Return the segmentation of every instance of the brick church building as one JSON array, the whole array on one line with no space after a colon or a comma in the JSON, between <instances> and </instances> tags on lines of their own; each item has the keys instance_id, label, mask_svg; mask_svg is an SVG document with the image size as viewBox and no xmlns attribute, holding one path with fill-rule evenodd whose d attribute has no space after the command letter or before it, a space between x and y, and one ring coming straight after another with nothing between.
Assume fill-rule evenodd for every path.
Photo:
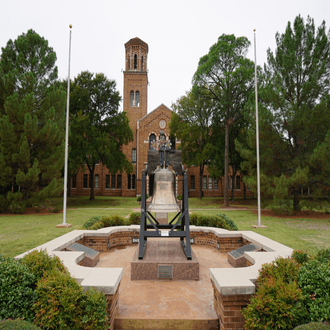
<instances>
[{"instance_id":1,"label":"brick church building","mask_svg":"<svg viewBox=\"0 0 330 330\"><path fill-rule=\"evenodd\" d=\"M124 172L114 174L109 172L106 166L99 164L95 166L94 189L95 196L114 196L135 197L141 195L142 179L142 172L145 168L147 163L147 154L153 140L158 140L163 134L166 139L171 141L173 150L177 148L181 142L169 136L169 124L172 112L166 105L162 104L149 113L147 113L148 91L148 44L138 38L132 38L125 45L125 64L123 90L123 111L125 111L130 121L130 126L133 131L135 141L123 146L123 151L128 159L132 162L134 170L132 174L129 175ZM70 181L71 187L70 191L71 195L86 196L90 196L89 173L87 167L85 172L81 171L74 177ZM205 168L203 175L202 184L203 196L223 196L224 180L211 178ZM188 168L189 197L198 197L199 193L199 167L193 167ZM244 185L239 174L237 173L233 187L235 196L243 196ZM153 178L147 176L147 194L152 195ZM177 194L182 194L181 187L182 176L177 176ZM253 196L252 191L246 189L246 196Z\"/></svg>"}]
</instances>

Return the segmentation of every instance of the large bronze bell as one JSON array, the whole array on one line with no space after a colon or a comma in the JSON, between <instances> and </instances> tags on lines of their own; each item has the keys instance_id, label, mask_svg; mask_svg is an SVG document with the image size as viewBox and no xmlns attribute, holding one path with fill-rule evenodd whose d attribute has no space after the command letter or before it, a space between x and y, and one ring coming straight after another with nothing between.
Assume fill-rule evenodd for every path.
<instances>
[{"instance_id":1,"label":"large bronze bell","mask_svg":"<svg viewBox=\"0 0 330 330\"><path fill-rule=\"evenodd\" d=\"M180 212L180 208L176 199L175 194L175 184L176 180L175 175L172 171L167 168L162 168L156 171L155 170L153 197L151 202L147 209L148 212L171 213L176 212L174 213Z\"/></svg>"}]
</instances>

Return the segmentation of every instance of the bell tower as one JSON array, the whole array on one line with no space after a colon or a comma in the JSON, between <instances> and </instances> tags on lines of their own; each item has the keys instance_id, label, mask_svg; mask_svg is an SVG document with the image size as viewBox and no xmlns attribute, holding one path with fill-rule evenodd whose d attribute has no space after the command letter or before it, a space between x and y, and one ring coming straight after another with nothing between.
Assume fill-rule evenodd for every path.
<instances>
[{"instance_id":1,"label":"bell tower","mask_svg":"<svg viewBox=\"0 0 330 330\"><path fill-rule=\"evenodd\" d=\"M124 80L123 103L123 108L130 120L130 124L133 130L135 130L137 120L142 118L147 115L147 99L148 77L147 68L148 44L136 37L137 38L130 39L125 45L125 63Z\"/></svg>"}]
</instances>

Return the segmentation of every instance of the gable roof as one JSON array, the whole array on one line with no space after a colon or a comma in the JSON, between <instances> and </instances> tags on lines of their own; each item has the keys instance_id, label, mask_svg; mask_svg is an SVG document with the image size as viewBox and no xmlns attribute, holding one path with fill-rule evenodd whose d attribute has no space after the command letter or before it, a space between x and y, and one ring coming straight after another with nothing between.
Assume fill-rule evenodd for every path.
<instances>
[{"instance_id":1,"label":"gable roof","mask_svg":"<svg viewBox=\"0 0 330 330\"><path fill-rule=\"evenodd\" d=\"M156 111L162 107L162 106L166 108L166 110L171 111L169 112L174 112L164 104L163 103L161 104L149 113L140 119L138 119L138 121L142 121L143 120L154 113Z\"/></svg>"}]
</instances>

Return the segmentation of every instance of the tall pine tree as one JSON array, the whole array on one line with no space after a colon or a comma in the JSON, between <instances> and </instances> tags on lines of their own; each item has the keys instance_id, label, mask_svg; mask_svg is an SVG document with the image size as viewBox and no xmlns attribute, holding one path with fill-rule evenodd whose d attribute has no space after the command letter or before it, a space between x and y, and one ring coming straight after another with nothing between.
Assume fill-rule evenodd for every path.
<instances>
[{"instance_id":1,"label":"tall pine tree","mask_svg":"<svg viewBox=\"0 0 330 330\"><path fill-rule=\"evenodd\" d=\"M330 185L330 161L329 157L330 145L329 99L330 83L330 43L329 36L324 21L316 30L313 19L308 16L306 23L301 16L297 16L292 25L289 21L284 34L276 33L276 40L277 47L274 54L269 48L265 70L265 86L260 89L260 144L261 166L261 183L262 191L265 195L274 199L274 208L280 211L298 211L304 205L314 207L321 204L321 197L327 196ZM253 151L256 138L251 137L251 150L246 149L242 151L243 156L249 160L246 167L250 175L250 187L255 186L255 155Z\"/></svg>"},{"instance_id":2,"label":"tall pine tree","mask_svg":"<svg viewBox=\"0 0 330 330\"><path fill-rule=\"evenodd\" d=\"M38 205L44 202L48 197L61 193L62 187L61 170L63 166L64 156L65 101L66 95L57 79L56 54L45 39L31 29L25 34L20 35L15 41L9 40L6 47L2 49L0 65L0 210L4 211L9 208L13 212L24 212L26 207Z\"/></svg>"}]
</instances>

